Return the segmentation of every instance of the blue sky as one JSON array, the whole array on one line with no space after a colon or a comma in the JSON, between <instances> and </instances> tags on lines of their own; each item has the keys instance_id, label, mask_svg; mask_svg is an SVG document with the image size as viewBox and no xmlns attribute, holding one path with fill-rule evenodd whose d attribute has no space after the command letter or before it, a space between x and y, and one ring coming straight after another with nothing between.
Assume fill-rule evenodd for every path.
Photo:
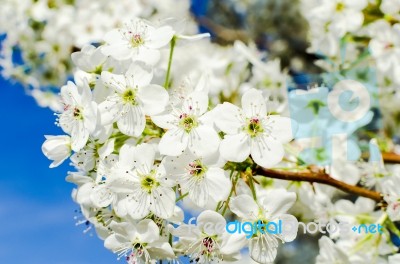
<instances>
[{"instance_id":1,"label":"blue sky","mask_svg":"<svg viewBox=\"0 0 400 264\"><path fill-rule=\"evenodd\" d=\"M47 168L51 162L42 154L41 149L45 134L55 135L63 133L54 125L55 117L49 109L40 108L31 97L27 96L21 86L11 84L0 77L0 110L1 116L0 123L0 139L1 143L0 162L1 167L0 180L0 263L14 264L27 263L37 264L48 263L66 264L107 263L124 263L123 259L117 262L116 256L104 248L101 240L97 238L94 233L92 237L82 233L84 226L76 227L74 217L77 207L73 202L70 195L73 185L64 181L69 167L67 163L55 169Z\"/></svg>"}]
</instances>

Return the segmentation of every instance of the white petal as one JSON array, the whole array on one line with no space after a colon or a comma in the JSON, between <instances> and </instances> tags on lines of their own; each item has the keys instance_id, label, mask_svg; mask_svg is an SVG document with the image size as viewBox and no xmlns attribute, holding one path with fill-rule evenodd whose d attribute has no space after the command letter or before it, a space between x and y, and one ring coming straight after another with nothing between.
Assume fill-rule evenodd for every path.
<instances>
[{"instance_id":1,"label":"white petal","mask_svg":"<svg viewBox=\"0 0 400 264\"><path fill-rule=\"evenodd\" d=\"M77 152L83 148L86 144L87 141L89 137L89 133L84 126L84 122L80 120L81 121L75 121L75 123L72 127L71 136L71 148L76 152Z\"/></svg>"},{"instance_id":2,"label":"white petal","mask_svg":"<svg viewBox=\"0 0 400 264\"><path fill-rule=\"evenodd\" d=\"M124 237L124 239L126 239L127 243L129 240L129 234L136 233L136 227L130 223L126 222L120 222L112 221L109 226L113 231L115 233Z\"/></svg>"},{"instance_id":3,"label":"white petal","mask_svg":"<svg viewBox=\"0 0 400 264\"><path fill-rule=\"evenodd\" d=\"M63 131L68 134L71 134L72 128L73 125L75 121L73 116L72 115L70 110L67 112L62 113L59 119L59 123Z\"/></svg>"},{"instance_id":4,"label":"white petal","mask_svg":"<svg viewBox=\"0 0 400 264\"><path fill-rule=\"evenodd\" d=\"M151 68L147 66L143 65L141 65L138 63L132 63L127 71L126 75L133 80L133 83L131 83L132 87L139 86L139 87L149 85L153 77L153 72Z\"/></svg>"},{"instance_id":5,"label":"white petal","mask_svg":"<svg viewBox=\"0 0 400 264\"><path fill-rule=\"evenodd\" d=\"M147 85L149 86L141 87L139 89L138 96L143 104L143 108L146 115L155 115L161 113L165 108L169 100L169 96L167 91L162 87L158 85Z\"/></svg>"},{"instance_id":6,"label":"white petal","mask_svg":"<svg viewBox=\"0 0 400 264\"><path fill-rule=\"evenodd\" d=\"M198 237L201 235L201 231L199 230L197 226L194 225L191 221L191 220L195 220L195 217L194 217L189 220L189 225L183 224L175 228L171 227L170 230L171 234L177 237L192 239L194 238L192 237Z\"/></svg>"},{"instance_id":7,"label":"white petal","mask_svg":"<svg viewBox=\"0 0 400 264\"><path fill-rule=\"evenodd\" d=\"M215 111L217 111L215 123L218 128L222 131L228 134L237 134L241 131L240 130L243 125L243 123L240 118L241 114L243 116L241 109L234 105L226 102L221 105L218 105L215 109Z\"/></svg>"},{"instance_id":8,"label":"white petal","mask_svg":"<svg viewBox=\"0 0 400 264\"><path fill-rule=\"evenodd\" d=\"M131 194L134 190L134 185L137 184L138 179L131 173L127 174L126 171L128 170L119 168L120 169L116 171L115 175L108 175L109 187L112 191L112 192L117 193L122 195Z\"/></svg>"},{"instance_id":9,"label":"white petal","mask_svg":"<svg viewBox=\"0 0 400 264\"><path fill-rule=\"evenodd\" d=\"M144 219L138 223L136 227L137 229L137 233L139 234L141 242L150 243L155 241L159 239L159 232L160 232L158 227L153 220L149 219Z\"/></svg>"},{"instance_id":10,"label":"white petal","mask_svg":"<svg viewBox=\"0 0 400 264\"><path fill-rule=\"evenodd\" d=\"M44 136L46 137L46 141L42 144L42 151L45 156L49 159L53 160L53 162L50 166L50 168L56 167L59 165L66 159L70 156L71 152L71 140L69 136Z\"/></svg>"},{"instance_id":11,"label":"white petal","mask_svg":"<svg viewBox=\"0 0 400 264\"><path fill-rule=\"evenodd\" d=\"M80 204L85 205L92 205L92 202L90 198L90 195L93 189L94 185L94 183L93 182L89 182L85 184L84 184L77 189L76 197L76 201Z\"/></svg>"},{"instance_id":12,"label":"white petal","mask_svg":"<svg viewBox=\"0 0 400 264\"><path fill-rule=\"evenodd\" d=\"M266 195L261 199L260 203L263 207L266 213L267 218L271 219L275 219L281 215L285 213L292 207L296 200L296 193L292 192L289 192L284 189L275 189L268 191Z\"/></svg>"},{"instance_id":13,"label":"white petal","mask_svg":"<svg viewBox=\"0 0 400 264\"><path fill-rule=\"evenodd\" d=\"M192 130L189 134L190 139L189 140L189 148L191 152L195 155L200 156L200 157L209 155L217 151L220 143L220 139L216 131L212 127L201 125L196 128L192 129Z\"/></svg>"},{"instance_id":14,"label":"white petal","mask_svg":"<svg viewBox=\"0 0 400 264\"><path fill-rule=\"evenodd\" d=\"M395 264L400 263L400 254L397 254L389 256L388 260L389 262L389 264Z\"/></svg>"},{"instance_id":15,"label":"white petal","mask_svg":"<svg viewBox=\"0 0 400 264\"><path fill-rule=\"evenodd\" d=\"M198 217L197 220L197 224L200 229L204 232L209 235L221 234L225 231L226 221L224 217L218 213L210 210L205 210L207 211L203 211Z\"/></svg>"},{"instance_id":16,"label":"white petal","mask_svg":"<svg viewBox=\"0 0 400 264\"><path fill-rule=\"evenodd\" d=\"M221 201L226 199L229 194L232 184L229 178L225 176L224 170L220 168L209 168L206 174L206 179L210 196L212 197L214 201Z\"/></svg>"},{"instance_id":17,"label":"white petal","mask_svg":"<svg viewBox=\"0 0 400 264\"><path fill-rule=\"evenodd\" d=\"M208 94L208 92L209 86L208 88L209 82L209 75L205 73L203 73L200 77L194 89L196 91L203 92Z\"/></svg>"},{"instance_id":18,"label":"white petal","mask_svg":"<svg viewBox=\"0 0 400 264\"><path fill-rule=\"evenodd\" d=\"M276 115L271 115L267 118L269 119L271 123L270 124L272 128L271 135L279 141L283 143L286 143L292 140L297 131L297 125L295 121L289 118Z\"/></svg>"},{"instance_id":19,"label":"white petal","mask_svg":"<svg viewBox=\"0 0 400 264\"><path fill-rule=\"evenodd\" d=\"M188 144L189 139L189 135L183 130L178 128L174 128L167 131L163 136L160 141L159 145L160 155L176 156L180 155L186 148Z\"/></svg>"},{"instance_id":20,"label":"white petal","mask_svg":"<svg viewBox=\"0 0 400 264\"><path fill-rule=\"evenodd\" d=\"M252 88L243 94L242 99L242 108L246 116L246 117L261 116L265 116L267 112L265 100L262 95L262 91Z\"/></svg>"},{"instance_id":21,"label":"white petal","mask_svg":"<svg viewBox=\"0 0 400 264\"><path fill-rule=\"evenodd\" d=\"M284 149L281 143L271 138L267 138L266 136L259 136L252 139L251 146L251 155L254 161L259 165L263 167L268 168L272 167L279 163L283 159L284 153Z\"/></svg>"},{"instance_id":22,"label":"white petal","mask_svg":"<svg viewBox=\"0 0 400 264\"><path fill-rule=\"evenodd\" d=\"M117 216L122 217L126 217L127 213L128 215L127 204L127 198L119 200L116 204L115 203L113 208Z\"/></svg>"},{"instance_id":23,"label":"white petal","mask_svg":"<svg viewBox=\"0 0 400 264\"><path fill-rule=\"evenodd\" d=\"M134 167L135 149L135 144L131 143L126 143L120 148L119 155L119 165L120 165L125 168L132 168Z\"/></svg>"},{"instance_id":24,"label":"white petal","mask_svg":"<svg viewBox=\"0 0 400 264\"><path fill-rule=\"evenodd\" d=\"M108 96L106 100L99 104L98 109L99 107L100 117L100 121L103 126L111 124L117 120L120 116L121 110L122 112L123 104L121 98L118 94L113 94L115 95Z\"/></svg>"},{"instance_id":25,"label":"white petal","mask_svg":"<svg viewBox=\"0 0 400 264\"><path fill-rule=\"evenodd\" d=\"M153 31L149 39L145 44L148 47L153 49L157 49L162 47L168 44L172 38L175 32L173 30L170 26L165 26L158 28Z\"/></svg>"},{"instance_id":26,"label":"white petal","mask_svg":"<svg viewBox=\"0 0 400 264\"><path fill-rule=\"evenodd\" d=\"M130 199L127 200L126 204L128 212L128 213L132 218L137 219L141 219L148 215L150 212L151 200L150 195L147 195L147 193L141 193L136 195Z\"/></svg>"},{"instance_id":27,"label":"white petal","mask_svg":"<svg viewBox=\"0 0 400 264\"><path fill-rule=\"evenodd\" d=\"M158 115L155 115L151 116L152 121L159 127L166 129L172 129L176 127L174 124L175 120L176 122L176 117L170 113L165 111L165 112L162 113Z\"/></svg>"},{"instance_id":28,"label":"white petal","mask_svg":"<svg viewBox=\"0 0 400 264\"><path fill-rule=\"evenodd\" d=\"M125 43L117 43L119 44L107 45L102 46L101 50L104 55L108 56L112 56L114 59L119 60L126 60L130 58L131 58L134 53L134 50Z\"/></svg>"},{"instance_id":29,"label":"white petal","mask_svg":"<svg viewBox=\"0 0 400 264\"><path fill-rule=\"evenodd\" d=\"M98 107L96 102L91 102L90 104L84 105L83 117L84 119L85 127L88 131L90 133L94 133L98 123L98 118L97 111Z\"/></svg>"},{"instance_id":30,"label":"white petal","mask_svg":"<svg viewBox=\"0 0 400 264\"><path fill-rule=\"evenodd\" d=\"M114 196L113 194L108 187L103 184L104 185L97 185L93 190L90 196L91 199L94 205L99 208L105 207L109 206L112 202L114 198Z\"/></svg>"},{"instance_id":31,"label":"white petal","mask_svg":"<svg viewBox=\"0 0 400 264\"><path fill-rule=\"evenodd\" d=\"M148 47L140 47L138 52L137 50L133 53L132 60L134 61L138 61L143 62L149 65L153 66L157 64L160 59L161 54L159 50L151 49L146 48Z\"/></svg>"},{"instance_id":32,"label":"white petal","mask_svg":"<svg viewBox=\"0 0 400 264\"><path fill-rule=\"evenodd\" d=\"M183 178L182 177L182 182L181 184L182 188L185 193L189 193L189 197L191 201L195 204L200 207L205 207L209 201L209 197L208 184L204 181L194 183L187 178L192 176L190 175Z\"/></svg>"},{"instance_id":33,"label":"white petal","mask_svg":"<svg viewBox=\"0 0 400 264\"><path fill-rule=\"evenodd\" d=\"M373 211L375 211L374 210L376 203L376 202L370 199L364 197L360 197L355 201L355 205L361 212L365 212L369 213Z\"/></svg>"},{"instance_id":34,"label":"white petal","mask_svg":"<svg viewBox=\"0 0 400 264\"><path fill-rule=\"evenodd\" d=\"M104 242L104 246L108 249L113 250L111 251L115 252L121 248L125 243L129 242L126 238L118 234L112 234L106 238Z\"/></svg>"},{"instance_id":35,"label":"white petal","mask_svg":"<svg viewBox=\"0 0 400 264\"><path fill-rule=\"evenodd\" d=\"M277 242L276 238L273 237L268 235L262 235L251 239L249 243L249 249L251 258L255 261L262 264L266 264L271 263L275 260L277 253L278 242Z\"/></svg>"},{"instance_id":36,"label":"white petal","mask_svg":"<svg viewBox=\"0 0 400 264\"><path fill-rule=\"evenodd\" d=\"M133 158L135 166L139 168L139 171L149 173L154 164L155 155L156 155L154 148L149 144L144 143L139 145L134 149L134 154Z\"/></svg>"},{"instance_id":37,"label":"white petal","mask_svg":"<svg viewBox=\"0 0 400 264\"><path fill-rule=\"evenodd\" d=\"M63 102L67 105L81 105L81 96L79 95L77 86L72 82L70 81L68 81L66 86L65 84L61 89L61 97Z\"/></svg>"},{"instance_id":38,"label":"white petal","mask_svg":"<svg viewBox=\"0 0 400 264\"><path fill-rule=\"evenodd\" d=\"M230 161L238 162L242 162L249 156L251 144L250 137L244 133L239 133L241 134L231 135L225 135L225 136L220 145L220 153L223 158Z\"/></svg>"},{"instance_id":39,"label":"white petal","mask_svg":"<svg viewBox=\"0 0 400 264\"><path fill-rule=\"evenodd\" d=\"M167 220L171 222L171 223L178 224L182 223L184 220L184 212L180 207L176 206L174 208L174 214Z\"/></svg>"},{"instance_id":40,"label":"white petal","mask_svg":"<svg viewBox=\"0 0 400 264\"><path fill-rule=\"evenodd\" d=\"M175 257L175 255L171 246L168 242L156 241L148 245L148 250L150 254L150 255L154 256L153 255L160 259L174 259Z\"/></svg>"},{"instance_id":41,"label":"white petal","mask_svg":"<svg viewBox=\"0 0 400 264\"><path fill-rule=\"evenodd\" d=\"M163 218L168 218L172 216L174 212L175 203L176 197L175 193L172 189L168 187L163 187L161 186L155 189L154 189L151 195L152 199L151 210L156 216Z\"/></svg>"},{"instance_id":42,"label":"white petal","mask_svg":"<svg viewBox=\"0 0 400 264\"><path fill-rule=\"evenodd\" d=\"M109 72L103 71L101 74L101 78L105 86L113 89L117 92L119 93L123 93L127 88L127 84L126 81L125 76L116 74L113 74Z\"/></svg>"},{"instance_id":43,"label":"white petal","mask_svg":"<svg viewBox=\"0 0 400 264\"><path fill-rule=\"evenodd\" d=\"M145 120L145 116L140 106L126 105L125 105L122 110L123 112L121 117L117 122L118 127L122 133L123 133L130 136L135 136L137 137L141 135L144 129L146 121Z\"/></svg>"},{"instance_id":44,"label":"white petal","mask_svg":"<svg viewBox=\"0 0 400 264\"><path fill-rule=\"evenodd\" d=\"M347 253L344 252L338 247L336 245L330 238L326 236L322 236L318 241L320 250L319 254L316 259L316 263L332 263L336 262L341 263L347 263L345 264L351 263L348 258Z\"/></svg>"},{"instance_id":45,"label":"white petal","mask_svg":"<svg viewBox=\"0 0 400 264\"><path fill-rule=\"evenodd\" d=\"M107 156L111 154L114 150L115 140L115 138L111 138L105 142L103 146L102 146L98 149L98 153L101 159L103 159Z\"/></svg>"},{"instance_id":46,"label":"white petal","mask_svg":"<svg viewBox=\"0 0 400 264\"><path fill-rule=\"evenodd\" d=\"M247 239L246 239L244 234L233 233L233 234L227 232L222 235L222 242L220 250L221 254L225 255L224 260L226 259L229 254L229 258L231 258L241 251L242 248L247 245ZM240 255L239 253L239 257L240 259ZM235 259L231 260L234 261Z\"/></svg>"},{"instance_id":47,"label":"white petal","mask_svg":"<svg viewBox=\"0 0 400 264\"><path fill-rule=\"evenodd\" d=\"M400 221L400 202L398 201L394 201L396 202L390 203L388 204L387 209L387 213L389 217L392 221Z\"/></svg>"},{"instance_id":48,"label":"white petal","mask_svg":"<svg viewBox=\"0 0 400 264\"><path fill-rule=\"evenodd\" d=\"M187 167L190 162L194 161L197 157L193 155L190 151L185 151L183 154L177 157L168 157L168 156L164 158L163 163L165 169L169 175L174 176L181 176L187 174Z\"/></svg>"},{"instance_id":49,"label":"white petal","mask_svg":"<svg viewBox=\"0 0 400 264\"><path fill-rule=\"evenodd\" d=\"M259 207L251 196L244 194L243 194L236 197L232 198L229 204L229 207L231 211L239 217L245 220L254 220L256 219L258 215Z\"/></svg>"},{"instance_id":50,"label":"white petal","mask_svg":"<svg viewBox=\"0 0 400 264\"><path fill-rule=\"evenodd\" d=\"M202 115L203 114L207 111L209 102L207 93L203 92L195 91L188 95L183 104L182 108L185 113L194 113L198 116Z\"/></svg>"},{"instance_id":51,"label":"white petal","mask_svg":"<svg viewBox=\"0 0 400 264\"><path fill-rule=\"evenodd\" d=\"M298 230L298 221L293 215L285 214L284 214L279 217L280 222L281 220L282 222L282 237L285 242L290 242L294 240L297 236ZM286 225L286 229L285 227Z\"/></svg>"},{"instance_id":52,"label":"white petal","mask_svg":"<svg viewBox=\"0 0 400 264\"><path fill-rule=\"evenodd\" d=\"M359 0L355 1L351 0L345 0L342 2L344 2L347 8L349 8L357 10L361 10L365 8L367 6L368 2L367 0Z\"/></svg>"},{"instance_id":53,"label":"white petal","mask_svg":"<svg viewBox=\"0 0 400 264\"><path fill-rule=\"evenodd\" d=\"M105 42L111 44L116 44L123 43L122 37L123 37L120 31L120 29L113 29L105 34L104 39Z\"/></svg>"}]
</instances>

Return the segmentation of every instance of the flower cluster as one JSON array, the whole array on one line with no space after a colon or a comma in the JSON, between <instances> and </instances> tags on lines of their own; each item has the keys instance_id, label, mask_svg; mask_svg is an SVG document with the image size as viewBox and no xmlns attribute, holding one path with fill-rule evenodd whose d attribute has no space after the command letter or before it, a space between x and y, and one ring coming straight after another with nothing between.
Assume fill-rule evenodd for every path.
<instances>
[{"instance_id":1,"label":"flower cluster","mask_svg":"<svg viewBox=\"0 0 400 264\"><path fill-rule=\"evenodd\" d=\"M0 65L3 77L15 79L29 88L30 93L42 107L49 107L54 110L60 110L57 95L59 89L73 74L75 69L71 59L71 53L80 49L88 43L101 43L105 33L120 25L127 19L138 17L145 18L151 21L156 21L172 17L179 19L187 19L187 23L194 25L189 14L190 2L185 0L179 1L173 0L163 1L160 5L159 1L122 0L116 4L110 1L103 0L97 1L71 0L26 0L20 1L10 0L3 2L0 12L0 34L5 34L0 55ZM188 26L186 30L191 32L193 27ZM168 7L174 5L174 10Z\"/></svg>"},{"instance_id":2,"label":"flower cluster","mask_svg":"<svg viewBox=\"0 0 400 264\"><path fill-rule=\"evenodd\" d=\"M161 4L154 1L113 2L107 1L27 1L22 4L8 0L1 11L11 15L0 17L7 33L0 61L4 75L14 76L34 87L31 95L57 112L57 123L65 134L47 136L41 150L52 162L50 167L56 167L69 158L75 171L69 173L67 180L77 185L72 194L89 229L93 228L108 248L129 263L153 263L159 260L177 261L186 256L195 262L237 261L246 248L251 259L259 263L272 263L276 258L279 244L296 239L293 233L279 233L256 232L248 239L242 234L230 234L224 230L210 230L207 226L223 226L232 218L263 224L293 218L292 214L306 221L316 221L322 224L345 221L351 224L381 224L384 228L382 235L369 234L361 239L357 233L333 233L321 238L317 263L331 263L338 260L344 263L367 263L372 259L378 263L396 263L398 245L393 237L400 237L395 221L400 220L400 167L384 165L376 139L370 142L370 162L362 161L361 150L353 139L337 138L331 142L307 142L298 136L293 140L298 127L304 133L318 131L323 141L331 136L322 132L327 127L339 128L350 134L371 122L373 114L368 107L364 118L345 124L341 120L350 117L336 104L332 107L327 98L334 98L342 89L360 94L360 105L365 99L362 84L347 79L361 73L352 69L359 63L377 66L379 84L386 87L392 101L399 96L399 18L394 6L383 0L379 5L371 1L303 1L311 25L312 44L310 51L324 54L329 60L317 62L330 71L340 71L341 81L329 89L325 87L287 92L288 75L281 69L279 59L271 60L253 44L236 41L232 46L220 46L209 41L208 34L195 34L192 19L187 23L166 17L188 17L188 1L167 0ZM333 187L313 182L284 181L268 178L268 168L274 172L301 175L316 174L326 180L339 181L348 188L363 188L364 194L375 191L383 195L374 201L363 197L353 200ZM353 161L347 160L345 154L334 152L331 164L326 165L326 153L335 148L347 149L357 156ZM49 86L61 86L73 72L73 80L61 87L59 95L48 91ZM182 222L189 214L197 215L196 228ZM18 48L22 57L22 66L14 63ZM337 118L332 120L324 116L328 111ZM314 146L314 151L304 151L309 144ZM393 122L394 109L388 115ZM373 63L364 59L373 57ZM287 117L290 109L292 119Z\"/></svg>"},{"instance_id":3,"label":"flower cluster","mask_svg":"<svg viewBox=\"0 0 400 264\"><path fill-rule=\"evenodd\" d=\"M393 123L393 119L400 111L397 102L400 89L400 80L399 76L400 68L400 8L399 1L393 0L374 1L360 0L356 1L348 0L321 1L311 0L302 0L303 13L310 25L310 39L311 45L308 51L323 56L315 63L325 70L332 72L338 72L343 75L362 81L377 82L380 89L379 97L383 103L381 109L384 115L385 131L390 137L396 134L395 130L398 130L398 120Z\"/></svg>"},{"instance_id":4,"label":"flower cluster","mask_svg":"<svg viewBox=\"0 0 400 264\"><path fill-rule=\"evenodd\" d=\"M292 120L276 113L285 108L282 100L278 100L262 86L256 89L264 76L269 77L269 91L285 89L284 73L280 73L278 61L263 63L253 49L239 42L233 47L222 48L210 43L206 35L184 36L167 21L163 24L155 24L139 19L135 19L105 34L104 45L97 47L89 45L71 55L78 69L73 82L69 82L61 88L62 110L58 113L57 123L67 135L47 137L42 149L45 155L53 161L51 167L57 166L69 157L77 171L69 174L67 180L77 185L72 197L80 205L83 216L91 222L107 248L127 259L128 263L149 262L159 259L173 260L187 254L194 260L201 263L217 260L233 261L240 258L240 251L247 243L244 235L231 236L223 232L210 232L202 227L202 222L223 222L228 208L236 215L246 220L272 221L280 218L295 202L296 195L283 189L257 191L261 201L250 193L256 191L254 184L246 185L240 176L240 170L233 167L245 164L248 169L256 166L273 167L284 158L284 145L293 139ZM292 241L294 237L257 233L249 240L250 256L259 263L269 263L275 258L279 241ZM202 211L197 220L198 232L185 233L183 206ZM253 64L255 74L245 82L239 75L231 86L224 83L228 76L235 76L237 71L247 75L247 65ZM202 62L185 53L206 49L212 57ZM235 193L240 181L244 184L242 194ZM229 57L219 61L224 55ZM266 242L273 247L265 247ZM241 107L235 105L239 100ZM254 180L249 176L247 181Z\"/></svg>"}]
</instances>

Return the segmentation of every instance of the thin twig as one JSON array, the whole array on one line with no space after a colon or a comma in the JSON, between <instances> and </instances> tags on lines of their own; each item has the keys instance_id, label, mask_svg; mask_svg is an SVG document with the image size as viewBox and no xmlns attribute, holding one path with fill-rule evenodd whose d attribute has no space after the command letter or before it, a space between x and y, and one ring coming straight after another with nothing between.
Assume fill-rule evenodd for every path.
<instances>
[{"instance_id":1,"label":"thin twig","mask_svg":"<svg viewBox=\"0 0 400 264\"><path fill-rule=\"evenodd\" d=\"M382 194L376 191L371 190L361 187L348 184L340 181L333 178L323 170L316 171L310 170L298 172L288 171L283 171L263 168L259 167L256 172L258 176L259 175L271 178L278 179L294 181L299 181L315 183L319 183L335 187L345 192L352 194L369 198L378 202L382 202Z\"/></svg>"},{"instance_id":2,"label":"thin twig","mask_svg":"<svg viewBox=\"0 0 400 264\"><path fill-rule=\"evenodd\" d=\"M196 21L201 25L205 27L218 37L228 42L233 42L236 40L240 40L246 43L248 42L250 38L246 31L237 29L230 29L218 24L214 22L208 18L203 16L199 17L196 17Z\"/></svg>"},{"instance_id":3,"label":"thin twig","mask_svg":"<svg viewBox=\"0 0 400 264\"><path fill-rule=\"evenodd\" d=\"M382 156L383 160L385 163L396 164L400 164L400 155L397 154L392 152L382 152ZM362 154L362 158L365 160L368 160L370 156L371 155L367 152Z\"/></svg>"},{"instance_id":4,"label":"thin twig","mask_svg":"<svg viewBox=\"0 0 400 264\"><path fill-rule=\"evenodd\" d=\"M400 155L397 154L392 152L383 152L382 155L383 159L385 162L386 163L400 163Z\"/></svg>"}]
</instances>

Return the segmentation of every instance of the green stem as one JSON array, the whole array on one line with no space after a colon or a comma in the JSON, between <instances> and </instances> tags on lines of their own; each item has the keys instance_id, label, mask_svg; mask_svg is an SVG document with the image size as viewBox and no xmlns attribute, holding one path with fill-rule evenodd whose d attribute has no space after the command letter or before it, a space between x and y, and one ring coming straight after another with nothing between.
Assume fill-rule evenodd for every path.
<instances>
[{"instance_id":1,"label":"green stem","mask_svg":"<svg viewBox=\"0 0 400 264\"><path fill-rule=\"evenodd\" d=\"M168 238L169 243L171 246L172 248L173 244L172 246L173 240L173 238L171 232L169 235L169 240Z\"/></svg>"},{"instance_id":2,"label":"green stem","mask_svg":"<svg viewBox=\"0 0 400 264\"><path fill-rule=\"evenodd\" d=\"M170 45L170 49L168 65L166 76L164 84L164 86L167 90L169 88L170 74L172 62L173 55L174 49L176 42L176 40L175 35L171 40Z\"/></svg>"},{"instance_id":3,"label":"green stem","mask_svg":"<svg viewBox=\"0 0 400 264\"><path fill-rule=\"evenodd\" d=\"M253 178L253 176L251 175L248 176L249 182L249 186L251 190L252 194L254 200L257 201L257 197L255 188Z\"/></svg>"},{"instance_id":4,"label":"green stem","mask_svg":"<svg viewBox=\"0 0 400 264\"><path fill-rule=\"evenodd\" d=\"M186 197L189 193L186 193L182 195L176 199L176 203L177 202L181 200Z\"/></svg>"},{"instance_id":5,"label":"green stem","mask_svg":"<svg viewBox=\"0 0 400 264\"><path fill-rule=\"evenodd\" d=\"M221 202L220 200L217 204L215 211L218 212L220 208L221 204Z\"/></svg>"},{"instance_id":6,"label":"green stem","mask_svg":"<svg viewBox=\"0 0 400 264\"><path fill-rule=\"evenodd\" d=\"M398 237L400 237L400 231L392 221L388 218L386 220L387 224L387 228L391 231Z\"/></svg>"},{"instance_id":7,"label":"green stem","mask_svg":"<svg viewBox=\"0 0 400 264\"><path fill-rule=\"evenodd\" d=\"M233 179L232 178L234 171L232 170L230 174L230 178L232 179L232 186L231 190L227 199L225 202L225 205L223 210L221 214L223 215L221 216L224 216L228 207L230 199L233 193L233 192L236 185L238 172L235 176L235 179Z\"/></svg>"}]
</instances>

